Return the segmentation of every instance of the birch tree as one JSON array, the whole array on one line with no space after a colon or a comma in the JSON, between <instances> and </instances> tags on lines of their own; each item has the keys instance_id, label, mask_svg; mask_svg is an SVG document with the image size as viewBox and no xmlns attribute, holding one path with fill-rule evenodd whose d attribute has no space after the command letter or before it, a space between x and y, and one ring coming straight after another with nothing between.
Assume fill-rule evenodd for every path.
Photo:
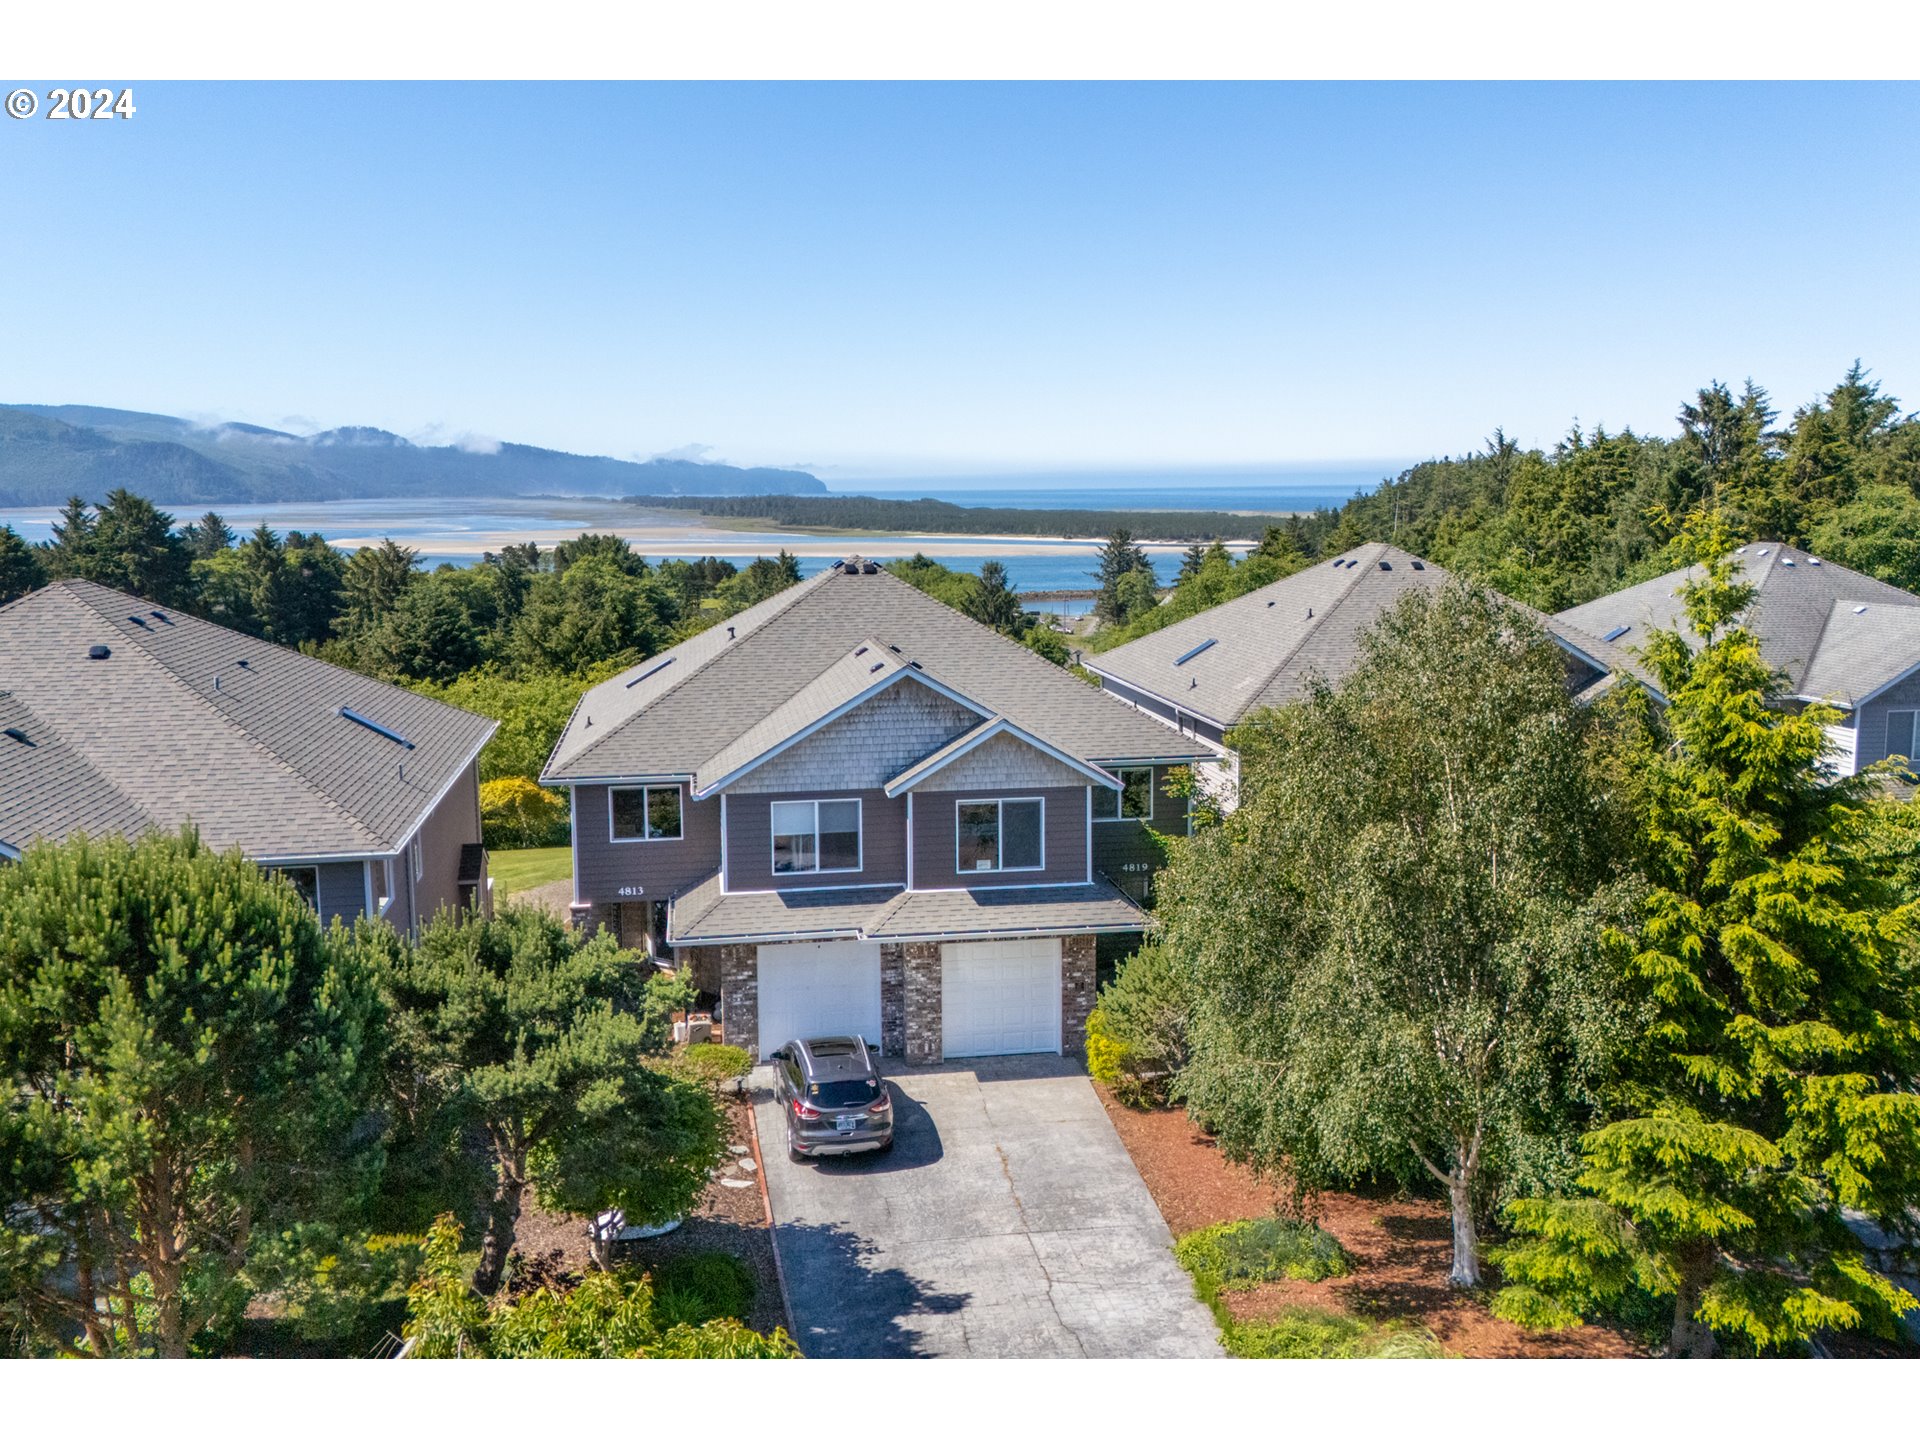
<instances>
[{"instance_id":1,"label":"birch tree","mask_svg":"<svg viewBox=\"0 0 1920 1440\"><path fill-rule=\"evenodd\" d=\"M1604 852L1608 821L1587 756L1587 720L1568 700L1559 652L1518 612L1489 594L1453 585L1438 595L1411 594L1364 640L1362 660L1338 692L1324 688L1245 732L1241 808L1182 847L1159 882L1162 945L1192 967L1191 1058L1176 1087L1229 1155L1290 1180L1299 1193L1384 1175L1440 1188L1453 1225L1452 1283L1469 1288L1482 1280L1476 1212L1509 1186L1551 1184L1571 1171L1577 1122L1619 1042L1620 1012L1594 940L1594 916L1625 904Z\"/></svg>"}]
</instances>

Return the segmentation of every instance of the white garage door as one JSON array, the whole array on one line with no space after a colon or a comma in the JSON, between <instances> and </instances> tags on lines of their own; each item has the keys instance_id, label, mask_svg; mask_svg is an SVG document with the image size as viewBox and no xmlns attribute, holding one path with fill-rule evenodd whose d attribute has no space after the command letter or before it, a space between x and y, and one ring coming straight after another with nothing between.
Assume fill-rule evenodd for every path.
<instances>
[{"instance_id":1,"label":"white garage door","mask_svg":"<svg viewBox=\"0 0 1920 1440\"><path fill-rule=\"evenodd\" d=\"M952 943L942 947L942 1011L944 1052L947 1058L1059 1051L1061 1011L1060 940L1056 939Z\"/></svg>"},{"instance_id":2,"label":"white garage door","mask_svg":"<svg viewBox=\"0 0 1920 1440\"><path fill-rule=\"evenodd\" d=\"M881 1035L880 956L877 942L833 941L763 945L758 951L758 1030L762 1057L793 1039L852 1034L878 1045Z\"/></svg>"}]
</instances>

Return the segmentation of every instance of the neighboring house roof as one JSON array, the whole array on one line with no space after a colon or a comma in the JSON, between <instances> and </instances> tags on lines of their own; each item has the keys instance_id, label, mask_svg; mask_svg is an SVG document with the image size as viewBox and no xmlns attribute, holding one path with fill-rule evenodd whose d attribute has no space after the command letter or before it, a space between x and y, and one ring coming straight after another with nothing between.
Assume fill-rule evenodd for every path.
<instances>
[{"instance_id":1,"label":"neighboring house roof","mask_svg":"<svg viewBox=\"0 0 1920 1440\"><path fill-rule=\"evenodd\" d=\"M209 844L266 859L394 854L491 736L495 722L406 690L89 582L63 579L0 608L0 709L28 743L0 736L0 840L18 849L27 838L174 828L191 821Z\"/></svg>"},{"instance_id":2,"label":"neighboring house roof","mask_svg":"<svg viewBox=\"0 0 1920 1440\"><path fill-rule=\"evenodd\" d=\"M1756 588L1756 600L1743 622L1757 635L1764 660L1784 672L1795 692L1807 698L1826 698L1851 707L1920 663L1920 597L1794 547L1771 542L1752 542L1733 552L1747 582ZM1705 573L1697 566L1667 574L1561 612L1558 620L1613 639L1617 645L1639 648L1654 629L1679 631L1696 649L1699 643L1686 624L1680 585Z\"/></svg>"},{"instance_id":3,"label":"neighboring house roof","mask_svg":"<svg viewBox=\"0 0 1920 1440\"><path fill-rule=\"evenodd\" d=\"M1084 760L1186 760L1198 755L1191 743L1020 645L873 566L850 562L795 586L587 691L563 733L541 778L550 783L690 777L705 790L741 763L792 737L773 733L791 726L801 731L872 691L861 686L871 664L852 652L877 640L888 656L882 667L902 667L984 715L1003 715L1041 742ZM876 683L891 678L885 668L870 678Z\"/></svg>"},{"instance_id":4,"label":"neighboring house roof","mask_svg":"<svg viewBox=\"0 0 1920 1440\"><path fill-rule=\"evenodd\" d=\"M1392 545L1376 542L1361 546L1108 651L1086 657L1086 668L1227 728L1257 710L1303 699L1317 680L1337 684L1359 661L1363 637L1407 592L1439 589L1449 577L1443 568ZM1538 622L1562 645L1599 670L1639 669L1626 651L1511 601Z\"/></svg>"},{"instance_id":5,"label":"neighboring house roof","mask_svg":"<svg viewBox=\"0 0 1920 1440\"><path fill-rule=\"evenodd\" d=\"M1001 935L1138 931L1146 926L1143 911L1109 882L1031 887L906 891L900 887L767 891L724 894L717 873L671 902L667 940L674 946L840 938L893 941L983 938Z\"/></svg>"}]
</instances>

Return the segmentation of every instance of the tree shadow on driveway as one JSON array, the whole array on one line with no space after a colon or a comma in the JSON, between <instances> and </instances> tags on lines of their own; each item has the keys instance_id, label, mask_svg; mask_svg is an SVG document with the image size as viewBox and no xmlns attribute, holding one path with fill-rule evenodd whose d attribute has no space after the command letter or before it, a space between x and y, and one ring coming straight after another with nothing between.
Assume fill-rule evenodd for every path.
<instances>
[{"instance_id":1,"label":"tree shadow on driveway","mask_svg":"<svg viewBox=\"0 0 1920 1440\"><path fill-rule=\"evenodd\" d=\"M784 1265L796 1340L809 1358L908 1358L930 1354L908 1323L914 1316L950 1315L963 1309L972 1295L937 1291L899 1268L878 1264L878 1248L839 1224L782 1223L775 1237Z\"/></svg>"}]
</instances>

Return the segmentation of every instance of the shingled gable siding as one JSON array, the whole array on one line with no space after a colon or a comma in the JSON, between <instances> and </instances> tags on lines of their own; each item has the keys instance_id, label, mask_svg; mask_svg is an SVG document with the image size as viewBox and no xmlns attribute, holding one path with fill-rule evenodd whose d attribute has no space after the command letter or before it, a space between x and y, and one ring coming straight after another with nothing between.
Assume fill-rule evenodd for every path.
<instances>
[{"instance_id":1,"label":"shingled gable siding","mask_svg":"<svg viewBox=\"0 0 1920 1440\"><path fill-rule=\"evenodd\" d=\"M913 808L915 888L924 889L1080 883L1086 879L1087 841L1087 787L983 787L962 792L915 790ZM960 801L1037 797L1045 801L1043 853L1045 869L1036 870L959 873L956 867L957 805Z\"/></svg>"},{"instance_id":2,"label":"shingled gable siding","mask_svg":"<svg viewBox=\"0 0 1920 1440\"><path fill-rule=\"evenodd\" d=\"M624 900L663 899L683 891L714 873L720 866L721 801L717 798L696 802L690 801L682 784L682 838L678 840L611 842L608 785L582 785L575 787L573 841L578 899L583 904L613 904ZM623 888L639 887L639 894L621 894Z\"/></svg>"},{"instance_id":3,"label":"shingled gable siding","mask_svg":"<svg viewBox=\"0 0 1920 1440\"><path fill-rule=\"evenodd\" d=\"M418 829L422 872L416 882L410 847L392 863L399 894L387 917L398 927L415 927L428 923L440 910L457 908L460 900L458 882L461 846L481 841L477 763L469 765ZM365 891L364 869L356 864L356 883Z\"/></svg>"},{"instance_id":4,"label":"shingled gable siding","mask_svg":"<svg viewBox=\"0 0 1920 1440\"><path fill-rule=\"evenodd\" d=\"M909 676L900 680L749 772L727 789L732 796L789 792L817 793L838 788L838 794L877 787L958 736L982 723L982 717Z\"/></svg>"},{"instance_id":5,"label":"shingled gable siding","mask_svg":"<svg viewBox=\"0 0 1920 1440\"><path fill-rule=\"evenodd\" d=\"M889 799L882 790L801 791L775 794L730 794L727 803L727 888L732 891L905 884L906 799ZM772 867L771 805L779 800L852 799L861 800L862 869L856 872L837 871L807 874L774 874Z\"/></svg>"},{"instance_id":6,"label":"shingled gable siding","mask_svg":"<svg viewBox=\"0 0 1920 1440\"><path fill-rule=\"evenodd\" d=\"M1087 784L1086 776L1015 735L1002 732L981 743L927 777L921 787L953 792L989 787L1078 788Z\"/></svg>"},{"instance_id":7,"label":"shingled gable siding","mask_svg":"<svg viewBox=\"0 0 1920 1440\"><path fill-rule=\"evenodd\" d=\"M1904 739L1894 746L1889 744L1889 712L1920 709L1920 675L1915 675L1895 685L1863 707L1857 719L1857 768L1864 768L1895 753L1905 753L1906 745Z\"/></svg>"}]
</instances>

